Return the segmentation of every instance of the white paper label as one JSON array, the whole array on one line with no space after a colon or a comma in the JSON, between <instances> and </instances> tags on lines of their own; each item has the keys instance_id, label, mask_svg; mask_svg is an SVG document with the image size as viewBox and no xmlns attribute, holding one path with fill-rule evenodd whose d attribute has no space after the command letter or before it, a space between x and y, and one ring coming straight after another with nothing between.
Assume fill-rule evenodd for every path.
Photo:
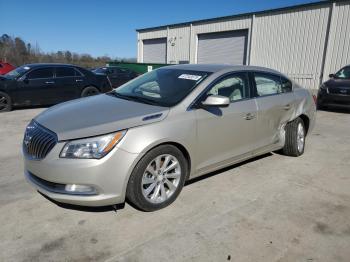
<instances>
[{"instance_id":1,"label":"white paper label","mask_svg":"<svg viewBox=\"0 0 350 262\"><path fill-rule=\"evenodd\" d=\"M196 81L199 80L202 76L197 75L183 74L181 75L177 78L182 79L192 80Z\"/></svg>"}]
</instances>

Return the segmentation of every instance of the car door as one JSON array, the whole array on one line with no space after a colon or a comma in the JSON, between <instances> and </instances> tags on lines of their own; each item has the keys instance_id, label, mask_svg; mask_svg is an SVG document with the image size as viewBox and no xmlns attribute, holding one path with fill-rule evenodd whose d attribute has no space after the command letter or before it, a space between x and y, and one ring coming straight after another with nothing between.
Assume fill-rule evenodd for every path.
<instances>
[{"instance_id":1,"label":"car door","mask_svg":"<svg viewBox=\"0 0 350 262\"><path fill-rule=\"evenodd\" d=\"M257 119L257 129L256 136L259 148L269 147L279 143L284 137L284 126L291 118L294 108L295 99L292 90L292 83L287 79L278 75L262 72L253 72L251 75L254 88L255 98L258 110Z\"/></svg>"},{"instance_id":2,"label":"car door","mask_svg":"<svg viewBox=\"0 0 350 262\"><path fill-rule=\"evenodd\" d=\"M54 75L54 71L53 67L40 67L42 68L37 68L30 71L21 78L17 80L17 88L16 93L17 101L22 104L32 105L43 104L52 104L52 99L51 92L55 87Z\"/></svg>"},{"instance_id":3,"label":"car door","mask_svg":"<svg viewBox=\"0 0 350 262\"><path fill-rule=\"evenodd\" d=\"M55 73L56 89L52 91L55 93L55 102L57 103L73 99L80 97L81 87L84 81L83 77L80 72L77 71L74 67L66 66L55 67Z\"/></svg>"},{"instance_id":4,"label":"car door","mask_svg":"<svg viewBox=\"0 0 350 262\"><path fill-rule=\"evenodd\" d=\"M235 160L243 157L254 149L256 118L257 109L254 99L251 99L251 90L247 73L244 72L240 73L232 73L214 82L208 90L205 96L214 95L219 95L229 97L231 102L229 106L224 108L214 107L207 108L203 107L196 109L197 133L197 152L196 156L198 165L196 166L196 170L199 174L203 170L208 170L208 168L216 168L222 166Z\"/></svg>"}]
</instances>

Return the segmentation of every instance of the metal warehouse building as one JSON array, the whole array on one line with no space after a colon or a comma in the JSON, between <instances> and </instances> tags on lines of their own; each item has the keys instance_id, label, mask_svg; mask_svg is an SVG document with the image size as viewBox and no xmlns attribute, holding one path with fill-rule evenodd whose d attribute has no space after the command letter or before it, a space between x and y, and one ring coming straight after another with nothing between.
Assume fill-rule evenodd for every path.
<instances>
[{"instance_id":1,"label":"metal warehouse building","mask_svg":"<svg viewBox=\"0 0 350 262\"><path fill-rule=\"evenodd\" d=\"M328 74L334 72L350 62L350 1L324 1L320 2L264 11L175 24L137 30L138 44L138 62L151 63L219 63L257 65L277 69L308 88L317 89L321 82L328 78Z\"/></svg>"}]
</instances>

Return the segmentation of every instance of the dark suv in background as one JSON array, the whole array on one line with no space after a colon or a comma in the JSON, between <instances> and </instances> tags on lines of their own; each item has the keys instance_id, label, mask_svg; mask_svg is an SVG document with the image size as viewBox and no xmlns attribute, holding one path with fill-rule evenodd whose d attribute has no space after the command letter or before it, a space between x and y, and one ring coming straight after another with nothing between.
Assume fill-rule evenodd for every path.
<instances>
[{"instance_id":1,"label":"dark suv in background","mask_svg":"<svg viewBox=\"0 0 350 262\"><path fill-rule=\"evenodd\" d=\"M329 75L330 79L322 84L318 92L317 101L317 105L319 109L327 107L339 107L346 108L350 109L350 65L347 65L334 74Z\"/></svg>"},{"instance_id":2,"label":"dark suv in background","mask_svg":"<svg viewBox=\"0 0 350 262\"><path fill-rule=\"evenodd\" d=\"M29 64L17 68L6 74L0 77L0 111L10 111L13 106L49 105L51 105L77 98L94 95L107 92L112 90L110 83L105 75L99 75L80 67L66 64Z\"/></svg>"},{"instance_id":3,"label":"dark suv in background","mask_svg":"<svg viewBox=\"0 0 350 262\"><path fill-rule=\"evenodd\" d=\"M110 81L113 88L114 88L118 87L134 78L138 76L139 75L135 72L129 69L119 67L115 66L111 66L109 67L104 67L98 68L93 70L94 73L107 75Z\"/></svg>"}]
</instances>

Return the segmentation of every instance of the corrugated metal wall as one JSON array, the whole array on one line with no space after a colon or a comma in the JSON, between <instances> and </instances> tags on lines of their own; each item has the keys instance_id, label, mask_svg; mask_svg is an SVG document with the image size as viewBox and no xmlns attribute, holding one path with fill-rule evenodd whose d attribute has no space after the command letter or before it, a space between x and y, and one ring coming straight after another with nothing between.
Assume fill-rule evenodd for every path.
<instances>
[{"instance_id":1,"label":"corrugated metal wall","mask_svg":"<svg viewBox=\"0 0 350 262\"><path fill-rule=\"evenodd\" d=\"M287 12L282 12L260 15L256 16L253 22L253 28L250 65L255 65L264 66L275 69L284 73L302 85L309 88L318 88L320 80L328 20L329 11L329 7L315 7L306 9L304 8Z\"/></svg>"},{"instance_id":2,"label":"corrugated metal wall","mask_svg":"<svg viewBox=\"0 0 350 262\"><path fill-rule=\"evenodd\" d=\"M307 88L317 89L321 81L328 79L328 74L333 73L345 65L350 63L350 1L330 1L313 5L280 11L273 11L244 16L225 18L209 21L199 21L188 24L167 28L143 30L138 33L138 61L142 62L143 53L142 39L168 37L167 63L180 63L188 60L192 63L197 63L198 34L247 29L249 30L247 48L247 64L264 66L276 69L284 73Z\"/></svg>"},{"instance_id":3,"label":"corrugated metal wall","mask_svg":"<svg viewBox=\"0 0 350 262\"><path fill-rule=\"evenodd\" d=\"M333 11L331 23L330 27L329 38L326 57L325 64L323 81L327 80L330 73L334 73L344 66L350 64L350 6L349 2L345 3L338 3L333 6Z\"/></svg>"},{"instance_id":4,"label":"corrugated metal wall","mask_svg":"<svg viewBox=\"0 0 350 262\"><path fill-rule=\"evenodd\" d=\"M185 26L187 27L181 27L169 28L168 43L168 52L167 63L171 64L184 63L189 63L189 52L190 26Z\"/></svg>"}]
</instances>

